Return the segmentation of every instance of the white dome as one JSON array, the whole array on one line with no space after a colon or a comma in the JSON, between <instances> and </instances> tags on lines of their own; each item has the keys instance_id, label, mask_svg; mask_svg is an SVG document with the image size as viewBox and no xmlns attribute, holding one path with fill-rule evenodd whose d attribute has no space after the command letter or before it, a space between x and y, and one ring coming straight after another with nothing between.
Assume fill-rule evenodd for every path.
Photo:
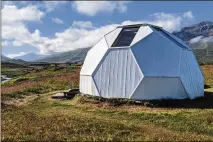
<instances>
[{"instance_id":1,"label":"white dome","mask_svg":"<svg viewBox=\"0 0 213 142\"><path fill-rule=\"evenodd\" d=\"M204 95L204 78L192 50L178 38L159 27L147 24L141 24L139 25L132 25L119 27L107 34L95 45L90 50L87 55L80 73L80 90L82 93L107 98L128 98L137 100L164 99L179 99L188 98L192 99Z\"/></svg>"}]
</instances>

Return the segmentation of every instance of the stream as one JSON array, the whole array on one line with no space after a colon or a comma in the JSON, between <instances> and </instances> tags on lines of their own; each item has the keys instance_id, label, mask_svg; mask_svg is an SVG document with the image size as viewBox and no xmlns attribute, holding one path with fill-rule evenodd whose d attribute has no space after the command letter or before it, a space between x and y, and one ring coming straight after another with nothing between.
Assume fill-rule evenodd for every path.
<instances>
[{"instance_id":1,"label":"stream","mask_svg":"<svg viewBox=\"0 0 213 142\"><path fill-rule=\"evenodd\" d=\"M2 78L5 80L1 81L1 83L5 83L12 79L13 78L10 78L5 75L1 75L1 79Z\"/></svg>"}]
</instances>

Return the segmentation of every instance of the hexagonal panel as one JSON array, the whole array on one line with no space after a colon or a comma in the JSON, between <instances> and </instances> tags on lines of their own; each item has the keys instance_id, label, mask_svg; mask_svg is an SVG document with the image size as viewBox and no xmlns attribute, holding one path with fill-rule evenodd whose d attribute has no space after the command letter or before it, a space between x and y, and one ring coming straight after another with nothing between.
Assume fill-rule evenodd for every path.
<instances>
[{"instance_id":1,"label":"hexagonal panel","mask_svg":"<svg viewBox=\"0 0 213 142\"><path fill-rule=\"evenodd\" d=\"M183 99L188 97L186 92L179 78L177 77L171 78L173 77L167 78L169 77L144 77L135 91L131 97L131 99L142 100L162 99Z\"/></svg>"},{"instance_id":2,"label":"hexagonal panel","mask_svg":"<svg viewBox=\"0 0 213 142\"><path fill-rule=\"evenodd\" d=\"M138 66L129 48L122 48L124 49L119 48L119 49L115 48L111 48L105 56L103 60L94 73L93 76L94 81L101 96L105 98L129 98L136 87L140 81L143 77L143 75Z\"/></svg>"},{"instance_id":3,"label":"hexagonal panel","mask_svg":"<svg viewBox=\"0 0 213 142\"><path fill-rule=\"evenodd\" d=\"M179 64L181 52L182 48L181 48L174 43L167 39L162 36L156 32L153 32L142 40L140 41L136 44L131 47L131 49L135 57L135 58L139 65L145 77L146 76L158 76L177 77L179 74Z\"/></svg>"}]
</instances>

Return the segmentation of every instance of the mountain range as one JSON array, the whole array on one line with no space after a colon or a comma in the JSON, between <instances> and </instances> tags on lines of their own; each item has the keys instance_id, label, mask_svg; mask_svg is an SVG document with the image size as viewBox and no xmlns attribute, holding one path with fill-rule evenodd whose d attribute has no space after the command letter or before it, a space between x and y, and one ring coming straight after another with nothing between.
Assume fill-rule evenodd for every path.
<instances>
[{"instance_id":1,"label":"mountain range","mask_svg":"<svg viewBox=\"0 0 213 142\"><path fill-rule=\"evenodd\" d=\"M181 39L193 49L195 54L197 58L200 63L209 63L209 62L213 63L213 22L209 21L205 21L186 27L182 28L181 30L177 32L173 32L173 34ZM37 54L35 53L29 53L25 55L17 57L13 59L10 59L4 56L2 56L2 61L4 62L10 60L10 62L14 62L19 61L17 62L29 61L40 62L57 63L72 62L83 61L85 58L87 53L90 48L81 48L79 49L78 49L62 53L55 54L46 56Z\"/></svg>"},{"instance_id":2,"label":"mountain range","mask_svg":"<svg viewBox=\"0 0 213 142\"><path fill-rule=\"evenodd\" d=\"M25 61L33 61L41 59L47 57L47 55L42 55L34 53L27 53L27 54L20 56L18 56L12 59L21 59Z\"/></svg>"}]
</instances>

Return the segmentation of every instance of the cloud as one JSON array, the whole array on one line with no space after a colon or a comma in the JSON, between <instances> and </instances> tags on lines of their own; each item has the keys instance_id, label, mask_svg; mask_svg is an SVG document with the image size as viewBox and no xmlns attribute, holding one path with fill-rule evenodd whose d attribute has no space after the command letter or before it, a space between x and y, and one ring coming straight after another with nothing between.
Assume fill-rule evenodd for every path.
<instances>
[{"instance_id":1,"label":"cloud","mask_svg":"<svg viewBox=\"0 0 213 142\"><path fill-rule=\"evenodd\" d=\"M45 14L45 13L39 10L36 6L30 5L29 6L18 9L15 5L5 5L2 10L2 19L3 25L6 24L11 24L15 25L16 23L21 24L18 22L29 21L40 21L41 19Z\"/></svg>"},{"instance_id":2,"label":"cloud","mask_svg":"<svg viewBox=\"0 0 213 142\"><path fill-rule=\"evenodd\" d=\"M17 56L22 56L28 54L27 52L19 52L21 53L13 54L8 54L7 57L12 58L19 57Z\"/></svg>"},{"instance_id":3,"label":"cloud","mask_svg":"<svg viewBox=\"0 0 213 142\"><path fill-rule=\"evenodd\" d=\"M185 12L183 15L184 18L193 19L194 17L194 16L191 11L187 11L189 12Z\"/></svg>"},{"instance_id":4,"label":"cloud","mask_svg":"<svg viewBox=\"0 0 213 142\"><path fill-rule=\"evenodd\" d=\"M189 41L189 44L192 45L193 49L204 49L208 47L213 45L213 36L206 37L202 36L198 36L194 38Z\"/></svg>"},{"instance_id":5,"label":"cloud","mask_svg":"<svg viewBox=\"0 0 213 142\"><path fill-rule=\"evenodd\" d=\"M180 30L183 25L185 17L184 19L184 17L180 15L167 13L161 12L157 13L156 13L152 15L154 18L154 20L152 21L148 21L149 23L154 24L158 26L160 26L167 30L171 32Z\"/></svg>"},{"instance_id":6,"label":"cloud","mask_svg":"<svg viewBox=\"0 0 213 142\"><path fill-rule=\"evenodd\" d=\"M8 46L10 44L9 41L3 41L2 44L2 46Z\"/></svg>"},{"instance_id":7,"label":"cloud","mask_svg":"<svg viewBox=\"0 0 213 142\"><path fill-rule=\"evenodd\" d=\"M12 5L15 4L11 1L2 1L2 7L5 5Z\"/></svg>"},{"instance_id":8,"label":"cloud","mask_svg":"<svg viewBox=\"0 0 213 142\"><path fill-rule=\"evenodd\" d=\"M64 22L60 19L56 17L57 18L52 18L52 21L55 23L60 24L64 24Z\"/></svg>"},{"instance_id":9,"label":"cloud","mask_svg":"<svg viewBox=\"0 0 213 142\"><path fill-rule=\"evenodd\" d=\"M72 5L75 10L80 13L88 16L94 16L99 13L105 12L106 13L110 12L110 13L114 11L118 11L118 12L122 13L127 11L127 3L129 2L122 2L124 1L119 2L107 1L75 1Z\"/></svg>"},{"instance_id":10,"label":"cloud","mask_svg":"<svg viewBox=\"0 0 213 142\"><path fill-rule=\"evenodd\" d=\"M90 21L73 21L72 26L72 27L79 28L94 28L92 22Z\"/></svg>"},{"instance_id":11,"label":"cloud","mask_svg":"<svg viewBox=\"0 0 213 142\"><path fill-rule=\"evenodd\" d=\"M28 30L28 29L25 25L25 21L30 22L40 22L45 15L46 14L36 6L29 5L21 8L17 8L17 7L13 5L11 6L5 6L2 10L3 21L2 30L2 36L3 40L8 40L12 41L13 46L30 45L40 50L40 54L49 54L57 52L64 52L75 49L80 48L90 47L94 45L97 41L107 33L114 29L120 25L140 23L148 23L160 26L169 31L172 32L181 28L189 19L185 17L183 13L181 14L160 13L156 13L151 16L152 20L125 21L121 23L111 24L100 26L96 26L90 21L73 21L72 25L68 28L61 32L56 32L53 37L48 37L42 36L40 31L37 29L33 32ZM91 14L92 15L97 13L97 11L99 12L102 10L96 8ZM13 16L13 14L20 15L18 14L24 11L24 14L19 17ZM114 3L119 7L118 2ZM105 3L105 6L110 3ZM8 13L11 8L12 10ZM88 5L86 6L90 9ZM102 4L104 3L100 1ZM110 10L111 12L114 10ZM119 4L122 5L122 3Z\"/></svg>"},{"instance_id":12,"label":"cloud","mask_svg":"<svg viewBox=\"0 0 213 142\"><path fill-rule=\"evenodd\" d=\"M199 42L202 43L213 43L213 36L206 37L202 36L198 36L194 38L189 41L190 44L194 44Z\"/></svg>"},{"instance_id":13,"label":"cloud","mask_svg":"<svg viewBox=\"0 0 213 142\"><path fill-rule=\"evenodd\" d=\"M41 2L40 7L44 8L46 12L50 12L55 10L55 9L60 7L61 6L68 3L66 2L68 1L46 1L42 3Z\"/></svg>"}]
</instances>

